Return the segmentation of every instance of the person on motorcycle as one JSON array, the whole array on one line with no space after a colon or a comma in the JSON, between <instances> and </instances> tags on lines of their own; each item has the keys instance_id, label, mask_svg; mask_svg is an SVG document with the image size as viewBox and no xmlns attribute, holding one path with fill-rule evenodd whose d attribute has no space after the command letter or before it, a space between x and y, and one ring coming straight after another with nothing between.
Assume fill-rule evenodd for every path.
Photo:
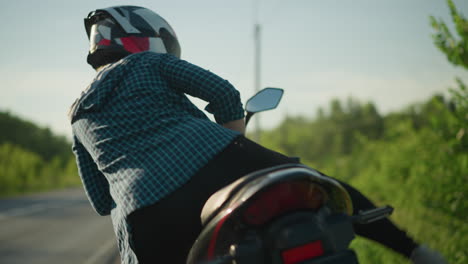
<instances>
[{"instance_id":1,"label":"person on motorcycle","mask_svg":"<svg viewBox=\"0 0 468 264\"><path fill-rule=\"evenodd\" d=\"M161 16L146 8L134 6L116 6L92 11L85 19L85 27L90 43L87 61L97 72L96 77L71 107L69 115L71 120L73 135L73 149L84 188L92 206L99 215L111 215L118 242L122 263L184 263L191 246L202 228L199 216L204 203L212 193L250 172L269 167L293 162L290 158L256 144L244 136L244 112L239 93L229 82L209 71L180 59L181 49L175 32ZM369 225L354 226L357 234L376 241L419 263L443 263L442 258L435 252L416 243L386 218ZM346 184L342 183L350 194L356 211L376 207L357 190ZM187 98L185 94L200 98L208 102L206 110L214 116L216 123L212 121Z\"/></svg>"}]
</instances>

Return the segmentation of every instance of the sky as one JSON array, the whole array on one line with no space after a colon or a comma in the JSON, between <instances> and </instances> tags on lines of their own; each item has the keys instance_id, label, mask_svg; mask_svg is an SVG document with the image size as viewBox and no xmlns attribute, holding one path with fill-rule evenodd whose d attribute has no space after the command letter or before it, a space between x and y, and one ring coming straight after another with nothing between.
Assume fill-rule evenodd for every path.
<instances>
[{"instance_id":1,"label":"sky","mask_svg":"<svg viewBox=\"0 0 468 264\"><path fill-rule=\"evenodd\" d=\"M117 5L135 5L147 7L165 18L175 30L182 48L182 58L211 71L231 82L240 92L244 103L254 92L254 25L257 21L261 26L261 69L260 82L262 87L280 87L286 90L279 108L260 114L262 128L268 129L276 126L287 116L301 115L312 118L318 107L326 107L333 98L345 99L351 96L363 102L373 101L381 113L396 111L412 103L423 101L436 93L446 93L449 87L456 87L455 76L468 82L468 72L449 63L444 55L434 46L429 18L432 15L443 20L454 29L445 0L269 0L206 0L134 1L86 0L74 1L52 0L1 0L0 16L4 22L0 24L2 40L0 52L0 111L8 111L23 118L52 129L55 133L70 137L71 129L67 116L68 108L93 79L96 72L86 63L88 43L82 20L92 10ZM468 16L468 0L453 0L463 15ZM206 103L200 100L193 101L202 108Z\"/></svg>"}]
</instances>

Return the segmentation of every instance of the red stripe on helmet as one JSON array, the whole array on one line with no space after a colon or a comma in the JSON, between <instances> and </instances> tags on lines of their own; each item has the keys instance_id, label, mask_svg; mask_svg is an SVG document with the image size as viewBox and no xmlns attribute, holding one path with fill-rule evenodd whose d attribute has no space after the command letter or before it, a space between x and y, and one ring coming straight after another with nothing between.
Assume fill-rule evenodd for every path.
<instances>
[{"instance_id":1,"label":"red stripe on helmet","mask_svg":"<svg viewBox=\"0 0 468 264\"><path fill-rule=\"evenodd\" d=\"M131 53L135 53L149 50L149 38L147 37L137 37L132 36L128 37L120 38L125 49L126 50Z\"/></svg>"},{"instance_id":2,"label":"red stripe on helmet","mask_svg":"<svg viewBox=\"0 0 468 264\"><path fill-rule=\"evenodd\" d=\"M111 42L111 40L107 39L103 39L97 44L99 45L106 46L110 46Z\"/></svg>"}]
</instances>

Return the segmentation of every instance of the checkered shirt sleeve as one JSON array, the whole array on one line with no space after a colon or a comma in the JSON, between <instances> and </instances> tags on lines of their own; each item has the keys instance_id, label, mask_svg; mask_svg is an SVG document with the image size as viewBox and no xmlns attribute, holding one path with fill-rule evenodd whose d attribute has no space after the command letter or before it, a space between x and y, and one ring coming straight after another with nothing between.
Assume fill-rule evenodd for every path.
<instances>
[{"instance_id":1,"label":"checkered shirt sleeve","mask_svg":"<svg viewBox=\"0 0 468 264\"><path fill-rule=\"evenodd\" d=\"M102 173L98 170L97 166L93 160L90 155L75 136L73 140L73 145L72 149L76 157L77 162L80 176L86 192L92 206L97 213L101 215L109 215L111 211L115 204L109 192L109 186L108 182Z\"/></svg>"},{"instance_id":2,"label":"checkered shirt sleeve","mask_svg":"<svg viewBox=\"0 0 468 264\"><path fill-rule=\"evenodd\" d=\"M240 119L244 117L244 112L240 98L240 94L228 81L209 71L185 61L170 55L165 55L160 67L160 72L174 90L182 92L209 102L205 109L210 113L214 115L215 119L218 124L223 124L235 120ZM152 54L152 56L161 56L156 54Z\"/></svg>"}]
</instances>

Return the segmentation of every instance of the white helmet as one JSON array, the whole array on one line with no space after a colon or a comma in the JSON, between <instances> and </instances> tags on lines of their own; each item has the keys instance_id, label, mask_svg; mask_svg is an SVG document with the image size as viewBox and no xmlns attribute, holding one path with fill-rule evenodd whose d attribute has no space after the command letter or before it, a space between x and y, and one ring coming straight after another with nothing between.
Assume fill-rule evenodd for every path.
<instances>
[{"instance_id":1,"label":"white helmet","mask_svg":"<svg viewBox=\"0 0 468 264\"><path fill-rule=\"evenodd\" d=\"M116 6L102 9L98 9L92 12L84 19L85 27L90 43L89 53L87 60L89 64L96 68L109 63L114 62L130 54L146 51L152 51L158 53L170 53L180 58L181 49L175 33L171 26L160 16L151 10L142 7L134 6Z\"/></svg>"}]
</instances>

